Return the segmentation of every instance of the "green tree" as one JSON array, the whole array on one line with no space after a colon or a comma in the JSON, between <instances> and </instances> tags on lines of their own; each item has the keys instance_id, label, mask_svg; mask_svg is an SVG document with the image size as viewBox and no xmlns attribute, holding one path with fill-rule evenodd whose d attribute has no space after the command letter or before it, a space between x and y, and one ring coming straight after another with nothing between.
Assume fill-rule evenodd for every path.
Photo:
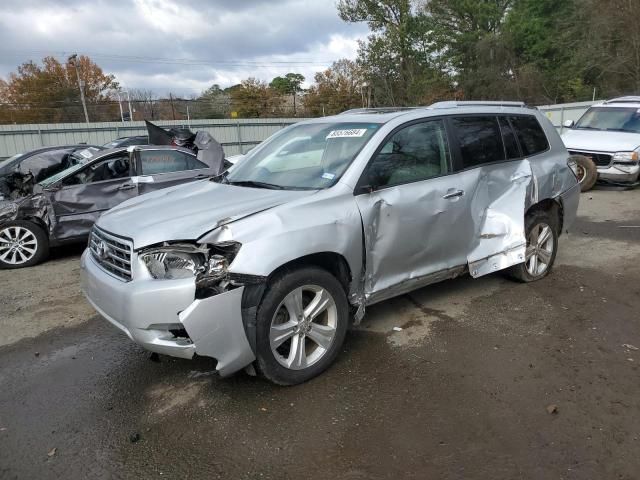
<instances>
[{"instance_id":1,"label":"green tree","mask_svg":"<svg viewBox=\"0 0 640 480\"><path fill-rule=\"evenodd\" d=\"M342 19L349 22L366 22L372 32L366 41L360 42L358 61L368 87L372 90L373 104L395 106L423 104L428 103L451 91L451 87L446 74L436 57L432 55L432 46L428 36L426 17L418 8L415 2L408 0L340 0L337 8Z\"/></svg>"},{"instance_id":2,"label":"green tree","mask_svg":"<svg viewBox=\"0 0 640 480\"><path fill-rule=\"evenodd\" d=\"M282 101L275 91L268 86L265 82L254 78L250 78L242 81L240 85L230 87L229 92L231 99L231 109L236 112L241 118L267 117L276 117L282 114L281 108Z\"/></svg>"},{"instance_id":3,"label":"green tree","mask_svg":"<svg viewBox=\"0 0 640 480\"><path fill-rule=\"evenodd\" d=\"M305 81L305 77L301 74L292 73L288 73L283 77L279 76L274 78L268 86L281 95L291 95L293 100L293 109L294 117L297 113L296 100L297 94L302 91L301 84Z\"/></svg>"}]
</instances>

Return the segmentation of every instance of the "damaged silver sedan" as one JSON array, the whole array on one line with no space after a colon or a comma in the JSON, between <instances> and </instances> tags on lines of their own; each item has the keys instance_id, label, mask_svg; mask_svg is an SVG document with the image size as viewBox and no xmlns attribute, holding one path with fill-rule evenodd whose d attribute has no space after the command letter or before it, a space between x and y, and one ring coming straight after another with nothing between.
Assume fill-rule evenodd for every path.
<instances>
[{"instance_id":1,"label":"damaged silver sedan","mask_svg":"<svg viewBox=\"0 0 640 480\"><path fill-rule=\"evenodd\" d=\"M364 111L303 122L282 130L248 154L234 169L212 179L151 193L123 203L99 218L82 259L83 290L99 313L147 350L178 357L208 356L217 360L217 370L224 376L247 367L278 384L289 385L306 381L326 369L339 353L350 321L361 322L367 306L433 283L468 273L474 278L502 270L521 282L541 280L552 269L561 232L567 230L576 216L580 190L570 157L551 123L537 111L518 105L446 103L427 108L396 111Z\"/></svg>"}]
</instances>

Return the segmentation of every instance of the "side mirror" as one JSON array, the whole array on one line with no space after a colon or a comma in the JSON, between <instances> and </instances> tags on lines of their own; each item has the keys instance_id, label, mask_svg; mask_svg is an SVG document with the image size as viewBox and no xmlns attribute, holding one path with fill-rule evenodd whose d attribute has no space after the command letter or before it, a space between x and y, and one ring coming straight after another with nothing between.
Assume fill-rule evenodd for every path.
<instances>
[{"instance_id":1,"label":"side mirror","mask_svg":"<svg viewBox=\"0 0 640 480\"><path fill-rule=\"evenodd\" d=\"M574 120L566 120L563 124L564 127L567 128L573 128L573 127L575 124Z\"/></svg>"}]
</instances>

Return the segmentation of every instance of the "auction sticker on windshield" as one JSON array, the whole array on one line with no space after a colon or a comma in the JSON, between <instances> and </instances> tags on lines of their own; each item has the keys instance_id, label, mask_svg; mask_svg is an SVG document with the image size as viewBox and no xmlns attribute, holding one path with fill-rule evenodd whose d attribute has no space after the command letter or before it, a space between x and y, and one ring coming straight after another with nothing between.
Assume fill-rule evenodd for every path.
<instances>
[{"instance_id":1,"label":"auction sticker on windshield","mask_svg":"<svg viewBox=\"0 0 640 480\"><path fill-rule=\"evenodd\" d=\"M327 135L326 139L335 138L353 138L362 137L367 131L367 129L345 129L343 130L333 130Z\"/></svg>"}]
</instances>

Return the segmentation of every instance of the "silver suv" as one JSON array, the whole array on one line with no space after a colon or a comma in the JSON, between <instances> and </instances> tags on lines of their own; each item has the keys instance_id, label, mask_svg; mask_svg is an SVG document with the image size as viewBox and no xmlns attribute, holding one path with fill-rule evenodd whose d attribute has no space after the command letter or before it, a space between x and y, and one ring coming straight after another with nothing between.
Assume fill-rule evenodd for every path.
<instances>
[{"instance_id":1,"label":"silver suv","mask_svg":"<svg viewBox=\"0 0 640 480\"><path fill-rule=\"evenodd\" d=\"M426 108L392 111L367 110L301 122L276 133L223 175L184 186L169 188L131 199L99 218L81 262L84 293L100 314L148 350L187 359L199 355L216 358L218 371L225 376L248 366L277 384L296 384L316 376L330 365L339 352L351 320L360 322L367 306L436 282L469 273L473 278L504 270L521 282L539 280L551 270L558 247L558 237L575 219L580 191L568 153L551 123L541 114L520 104L445 103Z\"/></svg>"}]
</instances>

